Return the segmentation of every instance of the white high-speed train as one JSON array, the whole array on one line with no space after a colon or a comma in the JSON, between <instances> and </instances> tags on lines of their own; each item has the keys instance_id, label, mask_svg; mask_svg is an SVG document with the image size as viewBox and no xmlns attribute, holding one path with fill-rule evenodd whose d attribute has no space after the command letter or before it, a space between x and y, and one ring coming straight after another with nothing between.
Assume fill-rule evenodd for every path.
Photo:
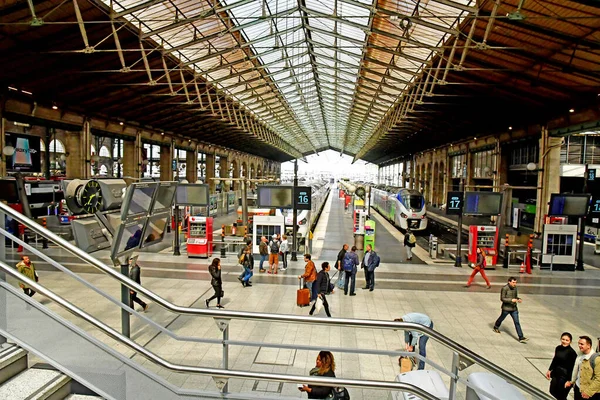
<instances>
[{"instance_id":1,"label":"white high-speed train","mask_svg":"<svg viewBox=\"0 0 600 400\"><path fill-rule=\"evenodd\" d=\"M388 187L371 187L371 205L381 214L389 220L396 226L404 230L409 229L413 231L424 231L427 227L427 223L425 199L421 193L416 190L401 188L386 186Z\"/></svg>"}]
</instances>

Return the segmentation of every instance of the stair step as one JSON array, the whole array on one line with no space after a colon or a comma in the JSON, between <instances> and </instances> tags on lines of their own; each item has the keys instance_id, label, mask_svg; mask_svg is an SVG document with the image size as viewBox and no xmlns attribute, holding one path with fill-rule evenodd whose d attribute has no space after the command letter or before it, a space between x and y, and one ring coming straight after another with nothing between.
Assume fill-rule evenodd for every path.
<instances>
[{"instance_id":1,"label":"stair step","mask_svg":"<svg viewBox=\"0 0 600 400\"><path fill-rule=\"evenodd\" d=\"M68 396L63 400L101 400L102 398L97 396L85 395L76 394L72 394Z\"/></svg>"},{"instance_id":2,"label":"stair step","mask_svg":"<svg viewBox=\"0 0 600 400\"><path fill-rule=\"evenodd\" d=\"M58 371L35 369L28 369L0 386L0 399L23 400L57 400L62 399L70 393L70 378Z\"/></svg>"},{"instance_id":3,"label":"stair step","mask_svg":"<svg viewBox=\"0 0 600 400\"><path fill-rule=\"evenodd\" d=\"M28 352L16 345L5 343L0 348L0 384L4 383L18 374L27 369L27 356Z\"/></svg>"}]
</instances>

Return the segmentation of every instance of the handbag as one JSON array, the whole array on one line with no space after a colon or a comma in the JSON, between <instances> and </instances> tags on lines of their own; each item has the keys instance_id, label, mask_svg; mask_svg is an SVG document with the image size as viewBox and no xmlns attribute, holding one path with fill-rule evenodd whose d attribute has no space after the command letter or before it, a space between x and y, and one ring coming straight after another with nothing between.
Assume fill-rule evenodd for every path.
<instances>
[{"instance_id":1,"label":"handbag","mask_svg":"<svg viewBox=\"0 0 600 400\"><path fill-rule=\"evenodd\" d=\"M346 388L342 387L333 387L332 390L331 395L327 398L338 400L349 400L350 398L349 393Z\"/></svg>"},{"instance_id":2,"label":"handbag","mask_svg":"<svg viewBox=\"0 0 600 400\"><path fill-rule=\"evenodd\" d=\"M321 298L322 297L317 297L317 299L315 303L315 312L318 313L320 312L323 306L323 302Z\"/></svg>"}]
</instances>

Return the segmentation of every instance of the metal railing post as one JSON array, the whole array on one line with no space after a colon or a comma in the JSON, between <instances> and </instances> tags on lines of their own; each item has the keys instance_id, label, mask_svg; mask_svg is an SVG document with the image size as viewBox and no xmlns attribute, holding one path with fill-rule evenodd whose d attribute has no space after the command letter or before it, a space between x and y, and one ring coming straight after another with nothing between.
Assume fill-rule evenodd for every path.
<instances>
[{"instance_id":1,"label":"metal railing post","mask_svg":"<svg viewBox=\"0 0 600 400\"><path fill-rule=\"evenodd\" d=\"M223 330L223 360L222 367L223 369L228 370L228 360L229 346L228 342L229 338L228 324ZM227 393L228 389L228 383L225 383L225 384L222 390L223 393Z\"/></svg>"},{"instance_id":2,"label":"metal railing post","mask_svg":"<svg viewBox=\"0 0 600 400\"><path fill-rule=\"evenodd\" d=\"M122 333L125 336L129 338L130 336L130 316L129 312L124 309L121 309ZM121 286L121 299L122 303L129 306L130 301L130 289L122 283ZM124 263L121 267L121 273L125 276L129 277L129 265Z\"/></svg>"},{"instance_id":3,"label":"metal railing post","mask_svg":"<svg viewBox=\"0 0 600 400\"><path fill-rule=\"evenodd\" d=\"M456 393L458 380L460 355L456 352L453 352L452 363L452 367L451 371L452 375L450 382L449 395L449 400L454 400L456 397Z\"/></svg>"},{"instance_id":4,"label":"metal railing post","mask_svg":"<svg viewBox=\"0 0 600 400\"><path fill-rule=\"evenodd\" d=\"M7 297L6 292L2 291L0 294L0 326L7 326L7 318L8 310ZM0 236L2 243L0 243L0 260L6 260L6 244L5 246L6 239L4 236ZM0 228L5 229L6 216L4 212L0 210ZM6 281L6 275L4 271L0 269L0 281ZM4 336L0 335L0 346L8 340Z\"/></svg>"}]
</instances>

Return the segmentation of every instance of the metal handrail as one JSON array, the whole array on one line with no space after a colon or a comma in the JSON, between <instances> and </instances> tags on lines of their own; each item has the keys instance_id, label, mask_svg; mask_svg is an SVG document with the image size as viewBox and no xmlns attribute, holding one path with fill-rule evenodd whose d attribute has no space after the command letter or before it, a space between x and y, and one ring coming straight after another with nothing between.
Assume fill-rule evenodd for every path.
<instances>
[{"instance_id":1,"label":"metal handrail","mask_svg":"<svg viewBox=\"0 0 600 400\"><path fill-rule=\"evenodd\" d=\"M552 397L500 367L480 356L474 352L434 330L419 324L403 322L341 318L318 318L295 315L289 315L239 311L200 309L178 306L168 301L106 265L52 232L4 204L0 202L0 210L6 213L35 232L52 241L64 249L112 277L129 288L140 293L162 307L172 312L180 314L216 317L224 319L228 318L277 322L305 323L310 324L366 328L405 330L417 331L436 340L448 348L471 360L537 398L548 400L554 400Z\"/></svg>"},{"instance_id":2,"label":"metal handrail","mask_svg":"<svg viewBox=\"0 0 600 400\"><path fill-rule=\"evenodd\" d=\"M228 378L251 379L295 383L301 383L321 386L338 387L338 386L364 388L395 390L409 392L427 400L439 400L434 396L420 388L407 383L369 380L292 375L233 370L227 369L196 367L171 363L154 353L92 316L75 306L56 294L23 275L0 260L0 268L9 275L23 282L37 292L45 296L69 312L91 324L103 332L156 364L175 372L194 373L220 378ZM0 280L0 286L6 287L10 285Z\"/></svg>"}]
</instances>

